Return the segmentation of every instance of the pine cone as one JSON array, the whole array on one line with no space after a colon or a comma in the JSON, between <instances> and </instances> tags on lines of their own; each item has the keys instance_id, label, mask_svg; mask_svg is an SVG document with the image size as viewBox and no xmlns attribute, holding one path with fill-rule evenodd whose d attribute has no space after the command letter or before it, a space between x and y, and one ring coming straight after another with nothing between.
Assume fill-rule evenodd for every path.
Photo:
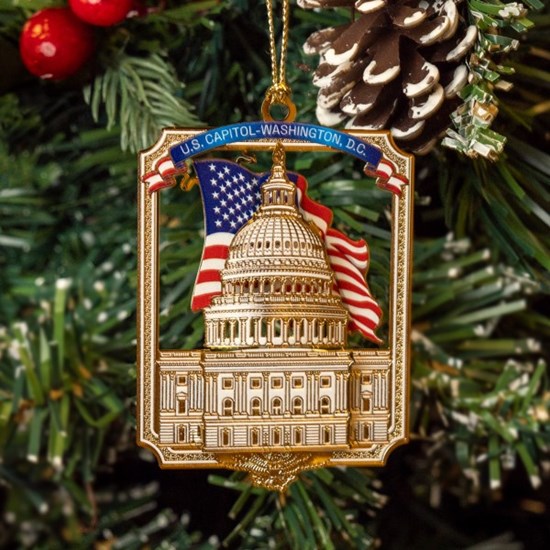
<instances>
[{"instance_id":1,"label":"pine cone","mask_svg":"<svg viewBox=\"0 0 550 550\"><path fill-rule=\"evenodd\" d=\"M425 153L436 143L437 139L451 124L450 115L462 101L456 95L467 82L469 73L464 58L476 41L477 29L475 25L466 27L453 0L437 0L431 4L424 0L297 0L302 8L322 8L349 7L361 12L355 20L345 25L323 29L312 34L303 46L307 54L321 54L320 64L314 74L313 83L320 88L317 104L317 117L320 123L330 127L347 120L346 128L389 129L400 147L418 153Z\"/></svg>"}]
</instances>

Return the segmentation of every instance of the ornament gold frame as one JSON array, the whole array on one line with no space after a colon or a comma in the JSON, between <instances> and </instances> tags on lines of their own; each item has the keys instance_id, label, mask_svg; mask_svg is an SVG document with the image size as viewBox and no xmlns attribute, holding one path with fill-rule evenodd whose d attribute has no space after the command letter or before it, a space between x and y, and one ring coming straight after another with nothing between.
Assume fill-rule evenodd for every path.
<instances>
[{"instance_id":1,"label":"ornament gold frame","mask_svg":"<svg viewBox=\"0 0 550 550\"><path fill-rule=\"evenodd\" d=\"M163 444L159 433L160 369L162 365L178 365L182 368L197 361L201 350L165 350L159 348L159 266L160 198L158 193L150 193L141 178L153 169L156 161L168 155L172 147L205 131L205 129L164 129L156 144L139 155L138 203L137 406L137 444L153 452L161 468L170 469L197 468L225 468L248 471L254 483L276 490L283 490L303 470L327 466L383 466L390 452L396 447L408 442L408 418L410 325L414 179L414 156L397 149L388 131L347 131L346 133L379 148L385 157L396 165L398 172L408 179L408 185L403 186L401 194L392 196L391 216L392 220L391 236L388 326L388 344L386 348L359 350L365 364L383 361L387 366L389 422L387 432L383 439L361 448L317 450L306 452L287 447L277 452L272 448L260 448L257 453L229 452L207 452L199 446L194 449L180 449L177 444ZM273 150L277 142L281 142L287 152L330 152L330 147L299 140L281 139L274 140L262 139L234 143L217 148L223 151L253 152Z\"/></svg>"}]
</instances>

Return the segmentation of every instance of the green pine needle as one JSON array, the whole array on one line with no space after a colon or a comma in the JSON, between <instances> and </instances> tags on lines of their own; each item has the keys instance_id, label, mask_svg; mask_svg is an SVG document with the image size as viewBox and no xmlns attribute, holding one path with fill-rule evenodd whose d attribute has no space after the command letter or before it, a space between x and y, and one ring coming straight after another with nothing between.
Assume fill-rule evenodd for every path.
<instances>
[{"instance_id":1,"label":"green pine needle","mask_svg":"<svg viewBox=\"0 0 550 550\"><path fill-rule=\"evenodd\" d=\"M196 127L201 124L192 112L192 108L181 96L182 87L173 69L164 56L153 54L145 58L121 54L113 65L106 68L104 73L96 77L92 83L84 87L84 98L91 108L92 116L97 123L105 113L107 130L111 129L116 125L120 125L120 139L121 149L135 152L153 145L163 127Z\"/></svg>"}]
</instances>

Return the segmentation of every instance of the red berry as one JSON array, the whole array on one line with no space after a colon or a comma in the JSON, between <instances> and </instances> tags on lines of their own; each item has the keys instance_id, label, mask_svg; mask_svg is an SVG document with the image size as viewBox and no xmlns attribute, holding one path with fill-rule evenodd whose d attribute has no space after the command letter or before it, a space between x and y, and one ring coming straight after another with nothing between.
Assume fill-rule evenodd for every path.
<instances>
[{"instance_id":1,"label":"red berry","mask_svg":"<svg viewBox=\"0 0 550 550\"><path fill-rule=\"evenodd\" d=\"M110 26L119 23L125 19L133 4L133 0L69 0L70 8L79 18L88 23L99 26Z\"/></svg>"},{"instance_id":2,"label":"red berry","mask_svg":"<svg viewBox=\"0 0 550 550\"><path fill-rule=\"evenodd\" d=\"M84 64L94 51L94 38L92 29L81 21L67 8L47 8L36 13L28 19L23 27L20 37L20 54L25 65L31 73L44 79L63 79L77 72Z\"/></svg>"}]
</instances>

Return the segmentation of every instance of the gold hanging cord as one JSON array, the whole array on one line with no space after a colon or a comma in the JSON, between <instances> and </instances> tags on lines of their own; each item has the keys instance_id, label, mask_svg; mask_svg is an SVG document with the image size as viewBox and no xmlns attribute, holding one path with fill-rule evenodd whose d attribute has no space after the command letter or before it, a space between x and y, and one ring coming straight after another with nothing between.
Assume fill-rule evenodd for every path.
<instances>
[{"instance_id":1,"label":"gold hanging cord","mask_svg":"<svg viewBox=\"0 0 550 550\"><path fill-rule=\"evenodd\" d=\"M266 0L270 47L270 51L273 83L266 92L261 110L264 121L274 121L270 111L272 105L280 105L285 107L287 111L286 116L282 120L286 122L290 122L294 120L296 115L296 108L291 99L291 90L286 80L286 60L288 44L289 24L289 0L282 0L282 31L280 61L277 60L277 51L275 35L273 8L274 0Z\"/></svg>"}]
</instances>

